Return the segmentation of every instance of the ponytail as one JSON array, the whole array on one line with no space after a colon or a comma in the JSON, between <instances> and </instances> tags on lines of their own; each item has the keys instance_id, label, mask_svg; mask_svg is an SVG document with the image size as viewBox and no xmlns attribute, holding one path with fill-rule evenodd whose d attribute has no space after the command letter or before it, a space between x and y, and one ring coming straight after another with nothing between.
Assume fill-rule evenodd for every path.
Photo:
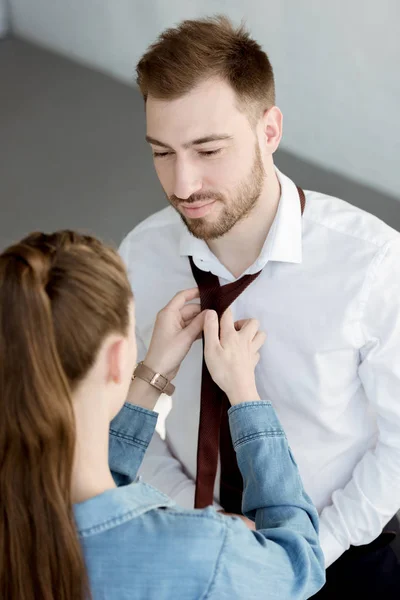
<instances>
[{"instance_id":1,"label":"ponytail","mask_svg":"<svg viewBox=\"0 0 400 600\"><path fill-rule=\"evenodd\" d=\"M0 598L7 600L80 600L88 597L87 577L81 549L75 526L71 497L71 482L75 442L75 424L69 384L58 354L50 299L46 290L52 265L52 255L23 242L0 255Z\"/></svg>"}]
</instances>

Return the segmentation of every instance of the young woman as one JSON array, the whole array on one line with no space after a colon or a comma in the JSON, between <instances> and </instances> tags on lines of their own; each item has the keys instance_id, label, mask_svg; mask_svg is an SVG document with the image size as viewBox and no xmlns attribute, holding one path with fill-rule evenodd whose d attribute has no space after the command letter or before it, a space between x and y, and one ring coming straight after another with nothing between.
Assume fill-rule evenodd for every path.
<instances>
[{"instance_id":1,"label":"young woman","mask_svg":"<svg viewBox=\"0 0 400 600\"><path fill-rule=\"evenodd\" d=\"M158 599L241 598L306 598L316 592L324 583L323 557L318 544L316 511L305 492L285 437L270 402L260 400L255 386L254 371L264 336L253 319L235 326L228 310L219 322L214 312L201 313L198 304L189 303L197 296L197 289L179 293L158 316L145 366L172 379L195 339L204 331L206 364L214 380L226 393L232 405L229 415L232 438L244 481L243 512L256 523L257 531L250 531L240 519L219 514L212 509L184 511L156 490L139 481L117 488L115 481L133 480L157 422L153 409L160 392L140 378L131 379L136 360L134 302L124 268L116 252L90 237L66 231L48 235L35 233L0 254L0 597L9 600ZM108 465L109 440L114 478ZM123 405L129 389L130 403Z\"/></svg>"}]
</instances>

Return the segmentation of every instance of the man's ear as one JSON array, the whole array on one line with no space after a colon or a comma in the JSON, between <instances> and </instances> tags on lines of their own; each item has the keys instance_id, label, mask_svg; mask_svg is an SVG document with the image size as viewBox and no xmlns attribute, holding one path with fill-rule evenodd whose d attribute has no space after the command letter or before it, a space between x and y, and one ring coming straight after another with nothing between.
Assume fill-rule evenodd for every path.
<instances>
[{"instance_id":1,"label":"man's ear","mask_svg":"<svg viewBox=\"0 0 400 600\"><path fill-rule=\"evenodd\" d=\"M262 118L263 136L264 147L267 154L272 155L277 149L282 138L283 116L281 110L276 106L274 106L267 110L266 110Z\"/></svg>"}]
</instances>

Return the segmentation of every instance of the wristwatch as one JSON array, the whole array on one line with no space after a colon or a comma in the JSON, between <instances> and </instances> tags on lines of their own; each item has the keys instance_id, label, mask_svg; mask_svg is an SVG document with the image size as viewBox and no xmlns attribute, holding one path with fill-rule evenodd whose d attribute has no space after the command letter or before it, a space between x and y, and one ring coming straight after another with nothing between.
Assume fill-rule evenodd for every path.
<instances>
[{"instance_id":1,"label":"wristwatch","mask_svg":"<svg viewBox=\"0 0 400 600\"><path fill-rule=\"evenodd\" d=\"M175 390L175 386L165 377L146 366L143 362L139 362L136 367L134 371L132 379L139 378L145 381L154 387L161 392L169 396L173 394Z\"/></svg>"}]
</instances>

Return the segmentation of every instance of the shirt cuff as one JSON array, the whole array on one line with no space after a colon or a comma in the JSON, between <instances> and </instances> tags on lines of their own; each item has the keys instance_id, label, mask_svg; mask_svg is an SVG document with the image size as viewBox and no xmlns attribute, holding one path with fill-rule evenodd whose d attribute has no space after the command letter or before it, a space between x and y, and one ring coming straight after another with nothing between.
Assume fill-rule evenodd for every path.
<instances>
[{"instance_id":1,"label":"shirt cuff","mask_svg":"<svg viewBox=\"0 0 400 600\"><path fill-rule=\"evenodd\" d=\"M325 559L325 568L327 568L339 558L348 548L344 547L330 531L324 522L321 519L319 530L319 537L320 543Z\"/></svg>"},{"instance_id":2,"label":"shirt cuff","mask_svg":"<svg viewBox=\"0 0 400 600\"><path fill-rule=\"evenodd\" d=\"M128 443L141 446L146 449L152 438L157 421L158 413L130 403L125 402L121 410L112 421L110 425L110 435L115 438L119 438L124 440Z\"/></svg>"},{"instance_id":3,"label":"shirt cuff","mask_svg":"<svg viewBox=\"0 0 400 600\"><path fill-rule=\"evenodd\" d=\"M244 440L258 434L274 433L284 435L282 428L274 409L272 405L269 401L254 401L237 404L231 407L228 411L230 429L232 441L234 448Z\"/></svg>"}]
</instances>

